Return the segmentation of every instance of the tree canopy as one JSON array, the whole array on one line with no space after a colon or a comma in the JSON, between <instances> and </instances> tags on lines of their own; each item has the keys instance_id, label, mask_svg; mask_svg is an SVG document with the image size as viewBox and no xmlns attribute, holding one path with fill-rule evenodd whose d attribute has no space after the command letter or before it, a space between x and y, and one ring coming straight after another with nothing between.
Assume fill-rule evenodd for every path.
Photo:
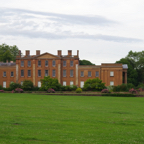
<instances>
[{"instance_id":1,"label":"tree canopy","mask_svg":"<svg viewBox=\"0 0 144 144\"><path fill-rule=\"evenodd\" d=\"M83 65L96 65L87 60L81 60L79 61L80 63L78 64Z\"/></svg>"},{"instance_id":2,"label":"tree canopy","mask_svg":"<svg viewBox=\"0 0 144 144\"><path fill-rule=\"evenodd\" d=\"M16 56L19 54L19 50L17 46L16 45L12 46L6 45L7 44L3 44L1 45L0 46L0 61L6 62L7 60L10 61L16 61Z\"/></svg>"}]
</instances>

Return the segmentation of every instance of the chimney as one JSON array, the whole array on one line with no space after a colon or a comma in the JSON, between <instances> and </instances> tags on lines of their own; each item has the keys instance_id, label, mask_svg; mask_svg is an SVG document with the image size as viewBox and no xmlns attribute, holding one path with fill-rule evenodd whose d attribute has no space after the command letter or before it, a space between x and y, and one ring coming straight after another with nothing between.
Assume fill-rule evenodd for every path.
<instances>
[{"instance_id":1,"label":"chimney","mask_svg":"<svg viewBox=\"0 0 144 144\"><path fill-rule=\"evenodd\" d=\"M58 56L61 56L62 53L61 50L56 51L58 52Z\"/></svg>"},{"instance_id":2,"label":"chimney","mask_svg":"<svg viewBox=\"0 0 144 144\"><path fill-rule=\"evenodd\" d=\"M77 55L79 58L79 50L77 50Z\"/></svg>"},{"instance_id":3,"label":"chimney","mask_svg":"<svg viewBox=\"0 0 144 144\"><path fill-rule=\"evenodd\" d=\"M21 58L21 50L19 50L19 55Z\"/></svg>"},{"instance_id":4,"label":"chimney","mask_svg":"<svg viewBox=\"0 0 144 144\"><path fill-rule=\"evenodd\" d=\"M40 55L40 50L36 50L36 54L37 56Z\"/></svg>"},{"instance_id":5,"label":"chimney","mask_svg":"<svg viewBox=\"0 0 144 144\"><path fill-rule=\"evenodd\" d=\"M28 50L25 51L26 54L24 55L29 56L30 55L30 51Z\"/></svg>"},{"instance_id":6,"label":"chimney","mask_svg":"<svg viewBox=\"0 0 144 144\"><path fill-rule=\"evenodd\" d=\"M72 50L68 50L68 56L72 56Z\"/></svg>"}]
</instances>

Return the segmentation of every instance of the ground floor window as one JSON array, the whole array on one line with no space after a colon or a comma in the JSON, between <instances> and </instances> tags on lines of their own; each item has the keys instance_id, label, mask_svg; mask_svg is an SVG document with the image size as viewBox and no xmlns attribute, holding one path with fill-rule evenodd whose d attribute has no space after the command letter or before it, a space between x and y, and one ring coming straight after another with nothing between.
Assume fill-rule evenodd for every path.
<instances>
[{"instance_id":1,"label":"ground floor window","mask_svg":"<svg viewBox=\"0 0 144 144\"><path fill-rule=\"evenodd\" d=\"M70 85L72 86L73 85L73 81L70 81Z\"/></svg>"},{"instance_id":2,"label":"ground floor window","mask_svg":"<svg viewBox=\"0 0 144 144\"><path fill-rule=\"evenodd\" d=\"M6 81L3 81L3 88L6 88Z\"/></svg>"},{"instance_id":3,"label":"ground floor window","mask_svg":"<svg viewBox=\"0 0 144 144\"><path fill-rule=\"evenodd\" d=\"M21 85L23 85L23 81L21 81Z\"/></svg>"},{"instance_id":4,"label":"ground floor window","mask_svg":"<svg viewBox=\"0 0 144 144\"><path fill-rule=\"evenodd\" d=\"M38 87L41 87L41 81L38 81Z\"/></svg>"},{"instance_id":5,"label":"ground floor window","mask_svg":"<svg viewBox=\"0 0 144 144\"><path fill-rule=\"evenodd\" d=\"M80 87L83 88L84 86L84 81L81 81L80 83Z\"/></svg>"},{"instance_id":6,"label":"ground floor window","mask_svg":"<svg viewBox=\"0 0 144 144\"><path fill-rule=\"evenodd\" d=\"M110 86L113 86L114 84L114 82L112 81L110 81Z\"/></svg>"},{"instance_id":7,"label":"ground floor window","mask_svg":"<svg viewBox=\"0 0 144 144\"><path fill-rule=\"evenodd\" d=\"M66 86L66 81L63 81L63 86Z\"/></svg>"}]
</instances>

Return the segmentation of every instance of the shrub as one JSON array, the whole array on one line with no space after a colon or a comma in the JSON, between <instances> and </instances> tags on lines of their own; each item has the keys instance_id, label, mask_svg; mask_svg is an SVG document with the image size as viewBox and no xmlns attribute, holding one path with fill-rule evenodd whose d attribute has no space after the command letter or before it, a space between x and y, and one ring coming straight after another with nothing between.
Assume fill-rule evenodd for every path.
<instances>
[{"instance_id":1,"label":"shrub","mask_svg":"<svg viewBox=\"0 0 144 144\"><path fill-rule=\"evenodd\" d=\"M3 90L3 88L0 84L0 90Z\"/></svg>"},{"instance_id":2,"label":"shrub","mask_svg":"<svg viewBox=\"0 0 144 144\"><path fill-rule=\"evenodd\" d=\"M24 79L22 88L27 91L34 89L33 88L33 82L29 80L25 80Z\"/></svg>"},{"instance_id":3,"label":"shrub","mask_svg":"<svg viewBox=\"0 0 144 144\"><path fill-rule=\"evenodd\" d=\"M23 93L23 89L19 88L17 88L16 87L15 92L19 93Z\"/></svg>"},{"instance_id":4,"label":"shrub","mask_svg":"<svg viewBox=\"0 0 144 144\"><path fill-rule=\"evenodd\" d=\"M132 89L129 90L130 93L135 94L138 92L136 90L132 88Z\"/></svg>"},{"instance_id":5,"label":"shrub","mask_svg":"<svg viewBox=\"0 0 144 144\"><path fill-rule=\"evenodd\" d=\"M5 90L0 90L0 93L3 93L4 91Z\"/></svg>"},{"instance_id":6,"label":"shrub","mask_svg":"<svg viewBox=\"0 0 144 144\"><path fill-rule=\"evenodd\" d=\"M51 88L50 88L46 91L49 93L55 93L55 90Z\"/></svg>"},{"instance_id":7,"label":"shrub","mask_svg":"<svg viewBox=\"0 0 144 144\"><path fill-rule=\"evenodd\" d=\"M108 92L113 92L113 86L108 86L106 88L110 91Z\"/></svg>"},{"instance_id":8,"label":"shrub","mask_svg":"<svg viewBox=\"0 0 144 144\"><path fill-rule=\"evenodd\" d=\"M39 87L38 86L34 86L32 90L35 91L39 91Z\"/></svg>"},{"instance_id":9,"label":"shrub","mask_svg":"<svg viewBox=\"0 0 144 144\"><path fill-rule=\"evenodd\" d=\"M13 91L12 89L12 93L15 93L14 89Z\"/></svg>"},{"instance_id":10,"label":"shrub","mask_svg":"<svg viewBox=\"0 0 144 144\"><path fill-rule=\"evenodd\" d=\"M9 89L12 90L13 90L17 88L21 88L21 84L12 82L11 84L10 82Z\"/></svg>"},{"instance_id":11,"label":"shrub","mask_svg":"<svg viewBox=\"0 0 144 144\"><path fill-rule=\"evenodd\" d=\"M82 91L82 89L81 88L77 88L76 91L76 93L81 93Z\"/></svg>"},{"instance_id":12,"label":"shrub","mask_svg":"<svg viewBox=\"0 0 144 144\"><path fill-rule=\"evenodd\" d=\"M109 93L109 90L108 89L104 89L100 92L103 93Z\"/></svg>"},{"instance_id":13,"label":"shrub","mask_svg":"<svg viewBox=\"0 0 144 144\"><path fill-rule=\"evenodd\" d=\"M137 97L133 94L128 94L116 93L111 93L113 94L109 93L104 93L106 94L102 94L102 96L106 96L119 97Z\"/></svg>"}]
</instances>

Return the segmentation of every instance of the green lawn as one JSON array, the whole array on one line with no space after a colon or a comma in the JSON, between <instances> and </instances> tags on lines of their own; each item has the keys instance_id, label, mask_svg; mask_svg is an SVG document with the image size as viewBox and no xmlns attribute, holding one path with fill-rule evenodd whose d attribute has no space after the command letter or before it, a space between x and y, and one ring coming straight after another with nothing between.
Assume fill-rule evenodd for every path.
<instances>
[{"instance_id":1,"label":"green lawn","mask_svg":"<svg viewBox=\"0 0 144 144\"><path fill-rule=\"evenodd\" d=\"M102 97L80 96L49 96L45 95L25 94L21 94L1 93L0 96L0 144L52 144L117 144L123 144L144 143L144 98L134 97L129 98L127 97Z\"/></svg>"}]
</instances>

